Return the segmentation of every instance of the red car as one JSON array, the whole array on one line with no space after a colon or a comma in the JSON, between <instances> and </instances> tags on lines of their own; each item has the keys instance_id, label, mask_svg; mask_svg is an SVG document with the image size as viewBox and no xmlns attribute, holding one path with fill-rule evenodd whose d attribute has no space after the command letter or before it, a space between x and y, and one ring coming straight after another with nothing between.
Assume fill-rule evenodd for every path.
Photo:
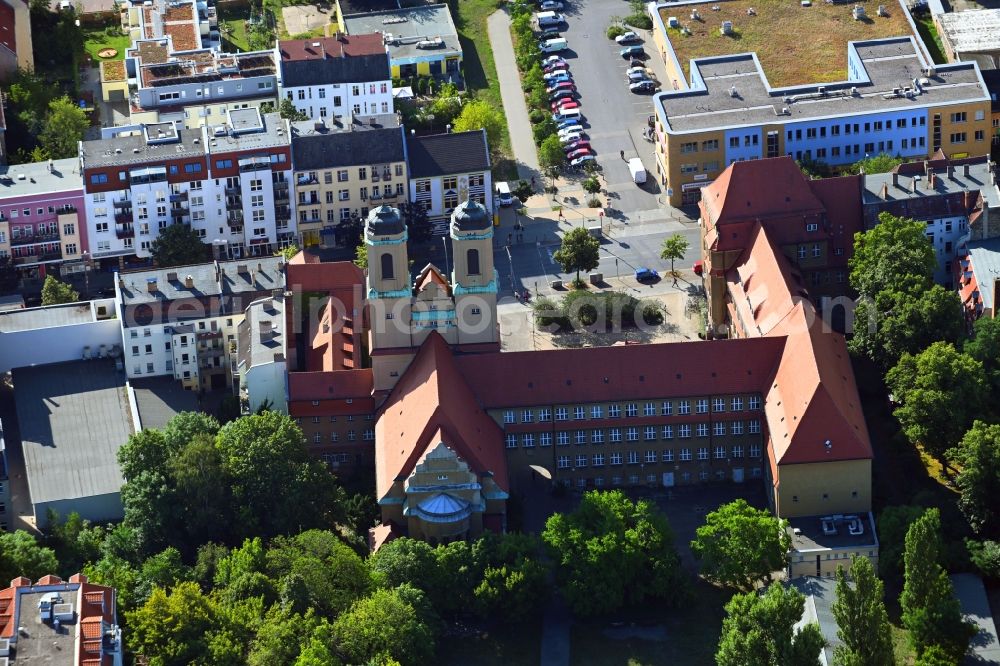
<instances>
[{"instance_id":1,"label":"red car","mask_svg":"<svg viewBox=\"0 0 1000 666\"><path fill-rule=\"evenodd\" d=\"M563 90L572 91L576 90L575 84L570 81L563 81L555 84L546 88L547 94L551 94L555 92Z\"/></svg>"},{"instance_id":2,"label":"red car","mask_svg":"<svg viewBox=\"0 0 1000 666\"><path fill-rule=\"evenodd\" d=\"M561 59L557 59L548 63L543 66L543 71L547 73L559 69L567 69L568 65L565 60Z\"/></svg>"},{"instance_id":3,"label":"red car","mask_svg":"<svg viewBox=\"0 0 1000 666\"><path fill-rule=\"evenodd\" d=\"M553 112L570 110L580 108L580 104L577 101L569 99L564 99L552 103L551 108Z\"/></svg>"},{"instance_id":4,"label":"red car","mask_svg":"<svg viewBox=\"0 0 1000 666\"><path fill-rule=\"evenodd\" d=\"M580 157L592 155L592 151L588 148L581 148L568 153L567 154L567 159L572 160L576 159Z\"/></svg>"},{"instance_id":5,"label":"red car","mask_svg":"<svg viewBox=\"0 0 1000 666\"><path fill-rule=\"evenodd\" d=\"M579 139L568 144L564 146L564 150L569 153L582 149L590 150L591 148L589 141Z\"/></svg>"}]
</instances>

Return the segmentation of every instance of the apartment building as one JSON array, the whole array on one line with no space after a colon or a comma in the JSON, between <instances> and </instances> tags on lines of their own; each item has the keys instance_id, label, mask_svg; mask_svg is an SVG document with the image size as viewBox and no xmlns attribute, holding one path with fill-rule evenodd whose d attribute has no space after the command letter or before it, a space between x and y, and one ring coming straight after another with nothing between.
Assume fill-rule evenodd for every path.
<instances>
[{"instance_id":1,"label":"apartment building","mask_svg":"<svg viewBox=\"0 0 1000 666\"><path fill-rule=\"evenodd\" d=\"M203 48L221 49L221 37L219 32L216 8L203 0L128 0L119 7L122 30L126 32L132 44L144 40L166 40L170 51L185 52Z\"/></svg>"},{"instance_id":2,"label":"apartment building","mask_svg":"<svg viewBox=\"0 0 1000 666\"><path fill-rule=\"evenodd\" d=\"M350 221L366 219L370 209L382 205L399 205L407 200L408 176L404 131L394 113L375 116L350 116L327 123L321 120L291 123L291 139L294 168L295 198L298 215L297 225L301 247L323 246L332 247L355 242L339 229L356 228Z\"/></svg>"},{"instance_id":3,"label":"apartment building","mask_svg":"<svg viewBox=\"0 0 1000 666\"><path fill-rule=\"evenodd\" d=\"M135 81L133 88L126 91L130 105L131 121L136 124L173 121L188 129L226 124L229 111L259 107L266 102L273 104L277 101L277 70L272 52L266 51L232 54L206 49L177 53L147 42L140 42L128 52L133 55L117 66L122 68L121 79ZM106 100L114 92L105 87Z\"/></svg>"},{"instance_id":4,"label":"apartment building","mask_svg":"<svg viewBox=\"0 0 1000 666\"><path fill-rule=\"evenodd\" d=\"M797 160L818 161L834 166L852 164L871 154L886 153L912 159L928 159L940 150L950 159L988 154L992 129L990 97L975 62L938 65L926 62L911 36L848 43L848 80L837 83L771 88L755 54L726 55L692 60L690 87L661 93L654 97L656 177L667 190L671 205L697 203L702 190L733 162L788 155Z\"/></svg>"},{"instance_id":5,"label":"apartment building","mask_svg":"<svg viewBox=\"0 0 1000 666\"><path fill-rule=\"evenodd\" d=\"M230 364L234 374L234 387L238 387L241 400L252 414L265 407L273 411L287 413L286 381L287 371L285 352L285 302L284 294L273 295L253 302L245 309L243 321L237 326L237 351Z\"/></svg>"},{"instance_id":6,"label":"apartment building","mask_svg":"<svg viewBox=\"0 0 1000 666\"><path fill-rule=\"evenodd\" d=\"M998 300L1000 300L1000 237L986 240L973 240L968 242L967 254L957 262L955 270L959 293L967 320L971 322L983 316L991 318L996 317Z\"/></svg>"},{"instance_id":7,"label":"apartment building","mask_svg":"<svg viewBox=\"0 0 1000 666\"><path fill-rule=\"evenodd\" d=\"M492 215L494 211L490 153L485 130L420 136L407 135L407 157L410 171L409 178L410 202L426 207L428 217L435 223L435 232L442 235L447 232L449 217L460 203L468 200L481 204Z\"/></svg>"},{"instance_id":8,"label":"apartment building","mask_svg":"<svg viewBox=\"0 0 1000 666\"><path fill-rule=\"evenodd\" d=\"M310 119L331 119L338 117L384 114L393 112L392 86L388 56L380 34L352 35L338 33L333 37L279 41L275 50L275 58L279 63L279 78L280 94L291 101L299 111L308 115Z\"/></svg>"},{"instance_id":9,"label":"apartment building","mask_svg":"<svg viewBox=\"0 0 1000 666\"><path fill-rule=\"evenodd\" d=\"M66 581L55 575L45 575L33 583L29 578L21 576L10 581L10 586L0 591L0 640L9 654L11 663L44 663L59 666L81 665L90 666L121 666L123 662L122 632L117 620L117 601L115 588L90 583L85 575L76 573Z\"/></svg>"},{"instance_id":10,"label":"apartment building","mask_svg":"<svg viewBox=\"0 0 1000 666\"><path fill-rule=\"evenodd\" d=\"M204 218L199 219L199 211L192 211L191 222L205 241L218 246L220 256L232 257L251 256L272 256L277 249L296 242L295 205L290 195L292 164L288 122L275 113L261 115L258 109L249 108L229 111L227 124L204 129L206 150L214 189L205 200Z\"/></svg>"},{"instance_id":11,"label":"apartment building","mask_svg":"<svg viewBox=\"0 0 1000 666\"><path fill-rule=\"evenodd\" d=\"M279 257L261 257L240 262L226 261L161 269L118 273L116 283L116 297L124 351L124 364L128 378L171 375L190 390L222 388L231 385L234 375L238 375L237 330L252 302L268 298L280 298L284 290L283 259Z\"/></svg>"},{"instance_id":12,"label":"apartment building","mask_svg":"<svg viewBox=\"0 0 1000 666\"><path fill-rule=\"evenodd\" d=\"M388 51L392 77L407 79L413 76L429 76L459 79L463 55L459 37L447 4L431 4L347 14L341 17L341 29L352 35L381 33Z\"/></svg>"},{"instance_id":13,"label":"apartment building","mask_svg":"<svg viewBox=\"0 0 1000 666\"><path fill-rule=\"evenodd\" d=\"M18 68L32 71L34 63L30 15L28 4L20 0L0 0L0 74L5 78L15 73Z\"/></svg>"},{"instance_id":14,"label":"apartment building","mask_svg":"<svg viewBox=\"0 0 1000 666\"><path fill-rule=\"evenodd\" d=\"M0 256L9 256L22 277L44 278L47 273L82 269L88 248L82 172L77 159L62 159L43 162L0 167Z\"/></svg>"}]
</instances>

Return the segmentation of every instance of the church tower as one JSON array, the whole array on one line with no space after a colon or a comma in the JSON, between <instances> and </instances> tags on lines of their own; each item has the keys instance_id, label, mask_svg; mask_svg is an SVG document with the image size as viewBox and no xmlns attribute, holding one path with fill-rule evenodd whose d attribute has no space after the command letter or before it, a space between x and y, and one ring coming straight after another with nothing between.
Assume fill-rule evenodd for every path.
<instances>
[{"instance_id":1,"label":"church tower","mask_svg":"<svg viewBox=\"0 0 1000 666\"><path fill-rule=\"evenodd\" d=\"M369 350L371 354L376 390L390 389L413 356L410 350L410 306L412 290L408 263L406 227L398 209L383 205L371 211L365 223L364 236L368 259L367 282L367 301L369 316Z\"/></svg>"},{"instance_id":2,"label":"church tower","mask_svg":"<svg viewBox=\"0 0 1000 666\"><path fill-rule=\"evenodd\" d=\"M497 314L497 275L494 267L493 244L494 233L492 215L479 203L467 200L455 209L451 217L450 230L454 257L452 274L450 278L455 305L455 315L457 327L457 345L496 345L499 341Z\"/></svg>"}]
</instances>

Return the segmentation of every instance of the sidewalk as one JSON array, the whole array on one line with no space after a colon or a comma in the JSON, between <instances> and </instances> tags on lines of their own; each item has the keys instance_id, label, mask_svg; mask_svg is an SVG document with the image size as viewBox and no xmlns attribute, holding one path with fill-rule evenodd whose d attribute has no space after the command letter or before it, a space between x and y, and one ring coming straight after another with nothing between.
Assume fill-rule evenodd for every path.
<instances>
[{"instance_id":1,"label":"sidewalk","mask_svg":"<svg viewBox=\"0 0 1000 666\"><path fill-rule=\"evenodd\" d=\"M488 17L488 35L493 49L504 111L507 119L508 129L513 156L517 164L518 175L521 179L528 180L539 175L540 169L529 118L516 65L510 29L510 19L505 11L499 10Z\"/></svg>"}]
</instances>

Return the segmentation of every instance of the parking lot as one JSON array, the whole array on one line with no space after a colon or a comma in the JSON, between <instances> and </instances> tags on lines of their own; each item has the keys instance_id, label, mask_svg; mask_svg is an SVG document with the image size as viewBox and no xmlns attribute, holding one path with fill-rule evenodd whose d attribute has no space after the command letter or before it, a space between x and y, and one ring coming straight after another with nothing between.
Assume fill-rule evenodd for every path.
<instances>
[{"instance_id":1,"label":"parking lot","mask_svg":"<svg viewBox=\"0 0 1000 666\"><path fill-rule=\"evenodd\" d=\"M622 46L607 38L605 33L613 18L628 14L629 6L621 0L570 0L562 12L568 18L563 33L570 49L561 53L568 63L580 96L581 107L586 119L585 127L611 193L609 205L626 215L665 207L663 193L655 181L655 166L653 144L642 137L648 117L653 114L652 96L630 93L626 81L627 61L618 54ZM648 31L635 30L643 40L648 58L646 62L659 81L667 79L662 62L657 58ZM649 173L646 184L640 187L633 183L626 160L633 157L639 157ZM625 161L621 157L621 151L625 153Z\"/></svg>"}]
</instances>

